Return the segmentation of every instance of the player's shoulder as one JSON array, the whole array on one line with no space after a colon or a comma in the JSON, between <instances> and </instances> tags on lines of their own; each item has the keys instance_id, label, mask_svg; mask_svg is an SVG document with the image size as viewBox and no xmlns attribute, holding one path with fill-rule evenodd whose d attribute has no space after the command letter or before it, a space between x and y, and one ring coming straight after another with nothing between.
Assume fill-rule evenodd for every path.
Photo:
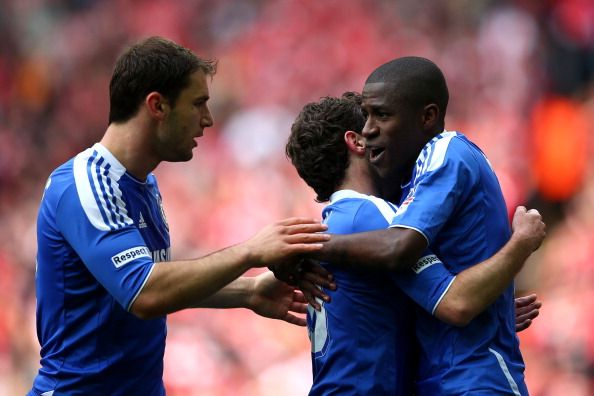
<instances>
[{"instance_id":1,"label":"player's shoulder","mask_svg":"<svg viewBox=\"0 0 594 396\"><path fill-rule=\"evenodd\" d=\"M384 211L389 211L393 210L393 205L380 198L370 195L365 194L352 190L340 190L332 194L330 201L330 203L326 208L333 209L340 208L344 210L347 210L353 213L363 208L368 208L372 207Z\"/></svg>"},{"instance_id":2,"label":"player's shoulder","mask_svg":"<svg viewBox=\"0 0 594 396\"><path fill-rule=\"evenodd\" d=\"M102 144L98 143L79 154L72 161L72 174L76 188L77 198L91 223L100 230L114 230L133 223L129 217L119 181L126 172L125 168Z\"/></svg>"},{"instance_id":3,"label":"player's shoulder","mask_svg":"<svg viewBox=\"0 0 594 396\"><path fill-rule=\"evenodd\" d=\"M417 174L430 172L445 166L450 166L460 164L467 164L476 161L478 155L483 156L482 151L462 133L455 131L444 131L429 141L422 150L417 160L416 164Z\"/></svg>"},{"instance_id":4,"label":"player's shoulder","mask_svg":"<svg viewBox=\"0 0 594 396\"><path fill-rule=\"evenodd\" d=\"M392 220L396 212L396 207L392 204L375 196L363 194L352 190L342 190L333 194L331 198L331 202L324 211L327 222L330 227L345 233L359 232L386 227Z\"/></svg>"},{"instance_id":5,"label":"player's shoulder","mask_svg":"<svg viewBox=\"0 0 594 396\"><path fill-rule=\"evenodd\" d=\"M52 198L59 198L70 188L74 186L74 179L72 170L73 168L73 158L54 169L46 180L44 188L44 194L43 199L46 200Z\"/></svg>"}]
</instances>

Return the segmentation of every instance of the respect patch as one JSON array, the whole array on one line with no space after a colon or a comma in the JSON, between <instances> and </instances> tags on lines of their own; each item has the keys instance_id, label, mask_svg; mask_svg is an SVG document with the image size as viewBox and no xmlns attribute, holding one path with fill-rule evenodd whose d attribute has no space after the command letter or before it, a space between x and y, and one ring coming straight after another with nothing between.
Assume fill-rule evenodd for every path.
<instances>
[{"instance_id":1,"label":"respect patch","mask_svg":"<svg viewBox=\"0 0 594 396\"><path fill-rule=\"evenodd\" d=\"M426 255L428 256L421 257L417 262L412 268L413 271L418 274L427 268L433 265L441 262L439 258L435 255Z\"/></svg>"},{"instance_id":2,"label":"respect patch","mask_svg":"<svg viewBox=\"0 0 594 396\"><path fill-rule=\"evenodd\" d=\"M152 256L150 251L147 247L143 246L137 246L139 247L134 247L121 252L111 257L112 262L117 269L123 266L136 259L144 257L152 259Z\"/></svg>"}]
</instances>

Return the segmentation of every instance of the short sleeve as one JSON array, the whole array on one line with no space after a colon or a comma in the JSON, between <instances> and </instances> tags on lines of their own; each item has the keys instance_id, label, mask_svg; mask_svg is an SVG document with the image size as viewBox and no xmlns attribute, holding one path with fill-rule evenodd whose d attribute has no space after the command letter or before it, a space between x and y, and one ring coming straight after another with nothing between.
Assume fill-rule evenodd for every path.
<instances>
[{"instance_id":1,"label":"short sleeve","mask_svg":"<svg viewBox=\"0 0 594 396\"><path fill-rule=\"evenodd\" d=\"M438 257L427 250L412 268L406 271L397 273L392 273L391 275L395 284L416 303L432 315L456 277L450 273Z\"/></svg>"},{"instance_id":2,"label":"short sleeve","mask_svg":"<svg viewBox=\"0 0 594 396\"><path fill-rule=\"evenodd\" d=\"M93 226L85 213L77 194L74 184L64 191L57 208L56 217L56 222L61 233L79 256L86 267L102 286L121 304L124 309L128 310L146 282L154 264L151 253L137 228L131 225L114 230L102 230Z\"/></svg>"}]
</instances>

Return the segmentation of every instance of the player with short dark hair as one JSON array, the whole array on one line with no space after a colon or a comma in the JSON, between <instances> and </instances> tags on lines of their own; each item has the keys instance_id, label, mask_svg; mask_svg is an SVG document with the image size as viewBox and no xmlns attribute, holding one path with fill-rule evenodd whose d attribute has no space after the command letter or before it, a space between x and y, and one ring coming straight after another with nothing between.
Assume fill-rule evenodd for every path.
<instances>
[{"instance_id":1,"label":"player with short dark hair","mask_svg":"<svg viewBox=\"0 0 594 396\"><path fill-rule=\"evenodd\" d=\"M156 179L152 172L161 161L186 161L192 158L196 140L214 123L208 107L209 93L207 78L214 74L214 63L200 59L190 51L171 41L154 37L134 45L118 59L110 87L110 121L102 140L54 170L48 179L40 206L37 225L38 246L36 280L37 302L37 332L41 348L41 366L28 395L165 395L162 377L167 314L184 308L199 307L223 308L236 307L248 308L261 315L305 326L305 320L292 314L305 312L305 300L290 287L276 280L270 272L254 277L240 277L245 271L319 249L328 236L318 221L302 218L290 218L266 227L247 241L198 259L171 261L169 232Z\"/></svg>"},{"instance_id":2,"label":"player with short dark hair","mask_svg":"<svg viewBox=\"0 0 594 396\"><path fill-rule=\"evenodd\" d=\"M474 316L489 305L508 284L500 281L498 271L507 271L511 268L519 269L534 246L534 234L542 235L540 216L520 210L514 219L516 237L490 259L455 276L449 272L436 256L426 252L413 268L397 274L365 270L363 265L357 264L346 270L333 263L325 265L333 274L339 286L336 291L327 291L333 301L328 305L319 299L318 312L308 306L308 324L312 346L313 385L309 395L341 394L411 395L416 371L416 351L414 347L414 307L401 290L417 304L419 309L444 321L458 325L460 302L472 299L480 301L469 314ZM313 188L319 201L331 201L323 210L324 221L329 227L328 231L335 234L348 234L388 228L396 212L395 206L372 195L376 192L369 165L365 157L364 139L360 133L366 120L361 108L361 97L354 93L347 93L341 98L326 97L319 101L305 105L293 124L286 148L287 155L305 182ZM499 293L493 294L486 285L499 284Z\"/></svg>"},{"instance_id":3,"label":"player with short dark hair","mask_svg":"<svg viewBox=\"0 0 594 396\"><path fill-rule=\"evenodd\" d=\"M382 194L392 197L402 194L399 207L389 229L348 235L335 235L315 257L323 260L346 265L358 263L374 268L405 270L411 268L428 247L457 274L495 254L510 238L511 232L505 202L496 175L482 151L461 133L443 130L447 101L447 86L441 70L431 61L417 57L397 58L377 68L366 81L363 91L362 109L368 114L363 132L368 160L379 179ZM491 395L495 394L528 395L524 377L524 365L514 327L513 279L519 269L512 268L499 274L499 279L509 286L486 310L474 318L469 313L474 311L474 298L464 302L468 307L461 310L460 323L469 323L461 328L437 320L429 314L418 314L417 332L421 348L421 360L416 393L423 395ZM490 293L498 293L495 283L486 286ZM534 249L539 246L541 239L535 239Z\"/></svg>"}]
</instances>

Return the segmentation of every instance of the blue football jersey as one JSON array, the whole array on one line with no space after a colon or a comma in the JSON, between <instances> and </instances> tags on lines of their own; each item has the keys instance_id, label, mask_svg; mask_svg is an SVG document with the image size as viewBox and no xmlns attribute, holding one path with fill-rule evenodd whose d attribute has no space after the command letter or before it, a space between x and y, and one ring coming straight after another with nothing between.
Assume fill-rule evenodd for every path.
<instances>
[{"instance_id":1,"label":"blue football jersey","mask_svg":"<svg viewBox=\"0 0 594 396\"><path fill-rule=\"evenodd\" d=\"M144 183L134 178L103 145L96 144L55 170L48 179L38 215L37 230L38 245L36 275L37 309L37 333L41 348L41 366L29 395L165 395L162 377L166 327L166 319L141 320L128 311L146 282L156 261L167 261L171 255L169 233L161 204L161 198L155 178L151 173Z\"/></svg>"},{"instance_id":2,"label":"blue football jersey","mask_svg":"<svg viewBox=\"0 0 594 396\"><path fill-rule=\"evenodd\" d=\"M307 322L312 348L313 384L309 395L412 395L417 353L414 337L414 310L411 298L431 314L451 284L454 278L436 257L428 253L415 268L396 276L391 273L366 271L354 269L345 270L330 264L324 264L333 274L338 286L336 291L324 290L333 299L327 304L320 300L321 310L316 311L308 305ZM332 195L331 202L323 211L324 222L328 225L328 232L336 234L348 234L387 228L395 214L395 207L386 201L349 190L341 190Z\"/></svg>"},{"instance_id":3,"label":"blue football jersey","mask_svg":"<svg viewBox=\"0 0 594 396\"><path fill-rule=\"evenodd\" d=\"M415 229L425 236L432 251L443 260L453 273L457 273L494 255L508 240L511 232L504 198L496 176L485 156L480 149L460 133L444 131L425 146L417 160L410 183L404 186L403 199L391 226ZM524 380L524 365L515 331L514 296L512 284L497 300L467 326L463 327L450 326L432 317L425 312L418 312L417 333L421 350L418 395L492 395L497 394L528 395Z\"/></svg>"}]
</instances>

